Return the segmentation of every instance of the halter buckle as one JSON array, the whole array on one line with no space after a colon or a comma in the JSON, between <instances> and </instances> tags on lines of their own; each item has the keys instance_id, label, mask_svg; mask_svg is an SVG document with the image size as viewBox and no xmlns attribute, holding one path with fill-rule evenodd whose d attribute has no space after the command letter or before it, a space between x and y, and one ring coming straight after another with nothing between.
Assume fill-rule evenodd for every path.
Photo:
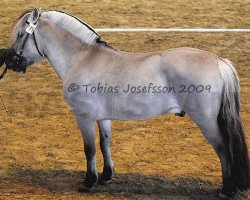
<instances>
[{"instance_id":1,"label":"halter buckle","mask_svg":"<svg viewBox=\"0 0 250 200\"><path fill-rule=\"evenodd\" d=\"M33 34L34 31L36 27L36 25L32 23L29 23L29 24L25 31L29 34Z\"/></svg>"}]
</instances>

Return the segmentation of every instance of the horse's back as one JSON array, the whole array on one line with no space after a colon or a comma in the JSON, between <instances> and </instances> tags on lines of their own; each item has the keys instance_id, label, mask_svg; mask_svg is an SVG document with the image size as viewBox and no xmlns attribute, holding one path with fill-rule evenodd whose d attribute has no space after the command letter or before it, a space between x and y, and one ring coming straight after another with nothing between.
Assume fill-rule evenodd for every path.
<instances>
[{"instance_id":1,"label":"horse's back","mask_svg":"<svg viewBox=\"0 0 250 200\"><path fill-rule=\"evenodd\" d=\"M220 57L212 53L202 50L193 48L183 47L184 48L179 48L169 49L162 52L161 55L162 60L170 66L174 68L178 68L182 70L199 70L197 71L203 70L203 72L207 74L212 72L212 71L216 72L215 71L219 72L218 70L218 66L217 64L219 59L221 59Z\"/></svg>"},{"instance_id":2,"label":"horse's back","mask_svg":"<svg viewBox=\"0 0 250 200\"><path fill-rule=\"evenodd\" d=\"M200 50L189 48L179 48L159 52L144 54L127 54L119 53L112 57L108 53L104 52L87 66L82 68L78 67L77 73L74 73L77 79L71 76L72 79L65 86L67 99L71 105L82 105L79 107L92 108L89 110L95 110L99 118L128 119L142 119L149 118L169 112L174 109L187 111L193 106L189 104L194 104L195 110L204 110L205 113L209 107L216 107L210 104L217 102L219 107L223 85L218 66L218 57L210 53ZM167 86L169 91L158 93L153 91L153 86ZM117 91L105 92L98 92L98 83L104 88L106 86L114 89L116 87ZM72 82L81 86L76 92L68 92L68 89ZM86 86L82 85L92 85L97 88L95 92L90 92L91 86L86 92ZM132 88L141 88L133 92ZM146 92L141 91L145 86ZM83 112L89 112L88 109ZM128 85L131 90L128 90Z\"/></svg>"}]
</instances>

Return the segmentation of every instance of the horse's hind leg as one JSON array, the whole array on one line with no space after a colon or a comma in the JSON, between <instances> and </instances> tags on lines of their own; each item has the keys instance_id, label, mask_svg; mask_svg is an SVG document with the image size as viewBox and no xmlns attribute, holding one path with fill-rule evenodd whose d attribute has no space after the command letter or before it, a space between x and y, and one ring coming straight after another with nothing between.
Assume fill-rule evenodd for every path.
<instances>
[{"instance_id":1,"label":"horse's hind leg","mask_svg":"<svg viewBox=\"0 0 250 200\"><path fill-rule=\"evenodd\" d=\"M90 191L98 181L98 177L96 167L96 156L95 137L95 122L94 120L85 118L80 115L76 115L77 122L78 126L80 129L83 137L84 143L84 148L85 154L87 161L87 171L83 190L81 189L78 191L86 192Z\"/></svg>"},{"instance_id":2,"label":"horse's hind leg","mask_svg":"<svg viewBox=\"0 0 250 200\"><path fill-rule=\"evenodd\" d=\"M100 120L102 121L98 121L98 125L100 134L100 145L103 156L104 162L103 172L99 180L100 183L103 184L111 182L112 177L114 168L114 165L111 156L111 120Z\"/></svg>"},{"instance_id":3,"label":"horse's hind leg","mask_svg":"<svg viewBox=\"0 0 250 200\"><path fill-rule=\"evenodd\" d=\"M225 196L231 196L232 192L235 190L235 186L231 177L230 160L228 151L227 144L220 131L218 125L217 118L212 118L206 117L208 118L199 118L193 119L199 127L201 130L206 140L211 144L220 160L222 169L223 182L223 186L221 195L225 193Z\"/></svg>"}]
</instances>

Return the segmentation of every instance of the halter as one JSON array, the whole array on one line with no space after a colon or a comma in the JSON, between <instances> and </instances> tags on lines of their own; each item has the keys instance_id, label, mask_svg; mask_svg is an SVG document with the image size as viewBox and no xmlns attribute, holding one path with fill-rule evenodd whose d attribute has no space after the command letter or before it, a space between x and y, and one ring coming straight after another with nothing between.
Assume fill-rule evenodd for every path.
<instances>
[{"instance_id":1,"label":"halter","mask_svg":"<svg viewBox=\"0 0 250 200\"><path fill-rule=\"evenodd\" d=\"M28 26L25 31L26 33L24 41L21 47L20 53L15 53L15 54L17 57L16 64L18 65L20 62L21 61L25 59L23 56L24 49L27 41L30 35L34 36L33 37L34 42L36 49L40 56L44 57L44 54L42 54L38 47L37 41L35 35L35 33L34 32L37 26L37 21L35 24L30 22L30 23L26 21L26 22L28 25ZM26 68L24 68L23 71L24 74L26 72Z\"/></svg>"},{"instance_id":2,"label":"halter","mask_svg":"<svg viewBox=\"0 0 250 200\"><path fill-rule=\"evenodd\" d=\"M1 75L0 76L0 80L4 77L7 71L7 67L5 67L5 68Z\"/></svg>"},{"instance_id":3,"label":"halter","mask_svg":"<svg viewBox=\"0 0 250 200\"><path fill-rule=\"evenodd\" d=\"M26 43L30 35L34 36L33 37L33 39L36 49L40 56L44 57L44 54L42 54L38 47L38 44L36 39L35 34L34 32L37 26L37 22L35 23L30 22L30 24L27 20L26 22L28 25L25 31L25 38L22 45L19 53L14 52L12 55L16 56L15 60L14 61L16 66L21 65L19 64L25 61L25 58L23 56L24 49L26 45ZM0 81L3 78L7 71L7 65L3 72L0 76ZM24 74L26 71L26 67L21 67L19 66L23 72ZM7 56L11 56L10 54Z\"/></svg>"}]
</instances>

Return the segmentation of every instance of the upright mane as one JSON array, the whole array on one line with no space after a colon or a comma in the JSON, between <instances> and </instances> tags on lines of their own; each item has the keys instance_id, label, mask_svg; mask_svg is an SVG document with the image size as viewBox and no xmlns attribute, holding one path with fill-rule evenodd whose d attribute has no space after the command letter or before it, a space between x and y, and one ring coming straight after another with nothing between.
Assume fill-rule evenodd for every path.
<instances>
[{"instance_id":1,"label":"upright mane","mask_svg":"<svg viewBox=\"0 0 250 200\"><path fill-rule=\"evenodd\" d=\"M95 32L92 27L89 26L89 25L78 18L69 14L59 11L47 11L42 13L42 17L50 19L51 21L61 28L68 31L69 32L75 37L87 43L96 43L101 40L99 39L101 38L98 33Z\"/></svg>"},{"instance_id":2,"label":"upright mane","mask_svg":"<svg viewBox=\"0 0 250 200\"><path fill-rule=\"evenodd\" d=\"M69 32L75 37L81 40L86 43L93 44L98 44L102 46L110 48L115 50L115 49L108 45L106 42L102 41L100 35L94 31L94 29L89 25L78 18L72 15L65 13L61 11L44 11L46 12L42 12L41 16L50 20L58 26L63 29L68 31ZM12 32L11 37L14 42L17 39L18 31L22 29L24 26L33 9L28 9L21 14L14 23Z\"/></svg>"}]
</instances>

